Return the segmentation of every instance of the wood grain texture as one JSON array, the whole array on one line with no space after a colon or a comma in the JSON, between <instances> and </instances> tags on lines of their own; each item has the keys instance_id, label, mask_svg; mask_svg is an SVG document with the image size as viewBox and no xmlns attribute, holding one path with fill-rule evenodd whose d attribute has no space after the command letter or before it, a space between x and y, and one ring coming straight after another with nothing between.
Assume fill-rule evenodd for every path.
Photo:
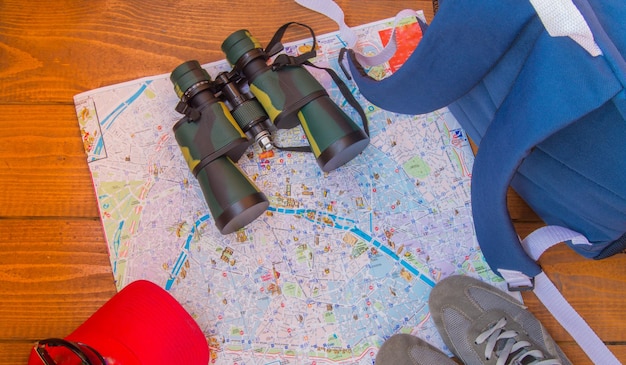
<instances>
[{"instance_id":1,"label":"wood grain texture","mask_svg":"<svg viewBox=\"0 0 626 365\"><path fill-rule=\"evenodd\" d=\"M73 220L61 219L57 220L3 219L0 224L3 234L0 238L0 276L2 301L0 305L0 319L4 324L11 320L16 326L0 326L0 338L18 339L23 338L37 338L45 335L54 327L46 328L38 318L43 314L51 315L46 323L52 324L57 316L73 318L64 313L80 313L81 317L85 318L105 301L114 291L111 269L106 246L102 245L103 231L99 220L77 219ZM70 331L77 323L70 321L61 333ZM84 278L98 285L82 287ZM20 316L14 316L18 310L22 312Z\"/></svg>"},{"instance_id":2,"label":"wood grain texture","mask_svg":"<svg viewBox=\"0 0 626 365\"><path fill-rule=\"evenodd\" d=\"M584 259L575 253L564 244L559 244L546 252L539 260L542 267L563 295L578 312L591 326L601 338L608 342L622 342L626 336L626 323L620 319L626 289L626 283L623 278L624 270L626 263L626 255L619 255L600 261ZM524 299L525 303L550 331L553 336L557 339L565 341L570 337L544 309L532 293L524 293Z\"/></svg>"},{"instance_id":3,"label":"wood grain texture","mask_svg":"<svg viewBox=\"0 0 626 365\"><path fill-rule=\"evenodd\" d=\"M98 211L94 190L75 114L73 105L21 105L0 105L0 187L0 217L83 217L98 218Z\"/></svg>"},{"instance_id":4,"label":"wood grain texture","mask_svg":"<svg viewBox=\"0 0 626 365\"><path fill-rule=\"evenodd\" d=\"M77 2L66 0L53 2L37 1L27 2L5 1L0 4L0 14L3 14L0 39L0 103L31 102L68 103L75 94L95 88L151 75L169 73L179 64L190 59L197 59L202 63L225 58L220 49L222 41L235 30L246 28L260 40L269 40L279 26L289 21L303 22L313 27L318 35L338 29L332 21L314 12L308 11L291 1L228 1L224 0L200 1L127 1L121 0ZM430 1L337 1L346 10L346 24L355 25L394 16L400 10L408 7L430 9ZM310 36L306 31L295 29L286 35L286 41ZM426 14L432 19L432 10Z\"/></svg>"},{"instance_id":5,"label":"wood grain texture","mask_svg":"<svg viewBox=\"0 0 626 365\"><path fill-rule=\"evenodd\" d=\"M67 336L110 298L116 292L106 247L103 243L103 231L98 219L0 219L0 327L0 357L2 364L25 364L30 346L38 339Z\"/></svg>"},{"instance_id":6,"label":"wood grain texture","mask_svg":"<svg viewBox=\"0 0 626 365\"><path fill-rule=\"evenodd\" d=\"M33 342L41 338L67 335L116 292L92 183L73 106L73 96L84 91L146 76L168 73L181 62L191 59L207 62L222 59L221 42L232 32L241 28L249 29L259 40L268 41L278 27L288 21L303 22L313 27L318 34L337 30L333 22L290 1L181 0L176 2L160 0L27 1L5 0L0 2L0 296L0 363L9 365L25 363ZM622 318L626 285L626 254L602 261L585 260L561 244L548 251L541 259L541 264L576 309L581 313L621 360L626 362L626 323ZM424 9L428 20L434 18L430 1L336 0L346 13L346 24L357 25L393 16L403 8ZM575 364L590 364L580 349L530 293L523 296L530 309L546 326ZM522 238L543 224L526 204L511 191L508 196L511 215ZM309 36L305 31L295 28L286 35L286 41Z\"/></svg>"}]
</instances>

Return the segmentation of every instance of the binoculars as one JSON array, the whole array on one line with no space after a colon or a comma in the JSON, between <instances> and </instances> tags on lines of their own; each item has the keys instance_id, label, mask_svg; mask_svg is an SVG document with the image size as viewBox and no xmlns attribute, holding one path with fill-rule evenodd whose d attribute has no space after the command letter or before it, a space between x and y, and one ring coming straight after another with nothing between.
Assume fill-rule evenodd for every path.
<instances>
[{"instance_id":1,"label":"binoculars","mask_svg":"<svg viewBox=\"0 0 626 365\"><path fill-rule=\"evenodd\" d=\"M213 80L197 61L189 61L180 65L169 75L180 101L175 109L184 116L173 127L177 142L190 169L197 179L216 225L222 234L232 233L248 224L264 212L269 205L267 198L241 170L236 163L250 145L255 142L263 151L273 148L271 134L277 129L289 129L301 125L318 164L323 172L329 172L351 160L366 148L369 143L369 136L351 120L330 98L323 86L301 65L288 65L277 69L267 62L271 57L247 30L240 30L228 36L221 47L233 69L220 74Z\"/></svg>"}]
</instances>

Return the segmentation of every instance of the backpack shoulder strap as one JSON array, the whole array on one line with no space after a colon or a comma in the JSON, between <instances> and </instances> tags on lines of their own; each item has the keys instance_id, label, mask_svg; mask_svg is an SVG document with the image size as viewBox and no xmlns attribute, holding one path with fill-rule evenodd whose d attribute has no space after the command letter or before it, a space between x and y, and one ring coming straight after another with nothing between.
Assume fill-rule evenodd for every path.
<instances>
[{"instance_id":1,"label":"backpack shoulder strap","mask_svg":"<svg viewBox=\"0 0 626 365\"><path fill-rule=\"evenodd\" d=\"M513 88L509 97L502 105L482 140L474 165L472 191L473 216L481 218L475 220L477 235L482 251L493 270L499 272L511 285L533 289L538 298L581 347L595 364L620 364L619 360L615 357L579 314L571 306L537 264L536 260L546 249L559 242L587 241L585 237L561 227L545 227L528 236L520 243L506 209L506 191L517 168L535 145L613 98L624 100L624 75L626 71L624 60L600 25L586 1L580 0L578 4L604 53L604 57L591 57L581 48L562 38L550 38L546 35L540 38ZM552 42L563 42L557 48ZM621 11L625 12L626 7L620 7Z\"/></svg>"},{"instance_id":2,"label":"backpack shoulder strap","mask_svg":"<svg viewBox=\"0 0 626 365\"><path fill-rule=\"evenodd\" d=\"M621 363L586 322L568 302L544 272L534 277L534 292L537 297L563 327L574 339L592 361L596 364L617 365ZM528 235L522 242L522 246L533 260L537 260L547 249L558 243L568 241L580 244L588 241L583 235L560 226L545 226ZM505 274L505 278L510 283L511 276Z\"/></svg>"},{"instance_id":3,"label":"backpack shoulder strap","mask_svg":"<svg viewBox=\"0 0 626 365\"><path fill-rule=\"evenodd\" d=\"M449 105L472 89L492 68L511 46L521 30L534 15L535 11L529 2L512 0L485 0L478 2L450 1L443 2L432 22L424 32L423 38L403 66L393 74L380 81L369 78L363 71L356 57L348 58L351 74L364 97L383 109L405 114L424 114ZM466 18L471 14L471 19Z\"/></svg>"},{"instance_id":4,"label":"backpack shoulder strap","mask_svg":"<svg viewBox=\"0 0 626 365\"><path fill-rule=\"evenodd\" d=\"M624 86L616 76L612 65L603 57L592 57L582 48L567 38L553 38L546 33L540 36L519 75L483 137L474 163L472 181L472 206L478 240L484 255L494 271L502 269L520 271L530 278L542 272L536 262L524 253L508 213L506 202L507 189L518 167L534 147L549 137L605 103L623 90Z\"/></svg>"}]
</instances>

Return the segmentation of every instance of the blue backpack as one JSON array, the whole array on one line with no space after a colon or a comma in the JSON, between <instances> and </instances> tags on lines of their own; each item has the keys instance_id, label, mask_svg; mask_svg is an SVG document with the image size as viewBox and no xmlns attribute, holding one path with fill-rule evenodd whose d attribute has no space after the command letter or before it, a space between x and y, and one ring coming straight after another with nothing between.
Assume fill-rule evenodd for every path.
<instances>
[{"instance_id":1,"label":"blue backpack","mask_svg":"<svg viewBox=\"0 0 626 365\"><path fill-rule=\"evenodd\" d=\"M493 0L476 2L446 0L415 51L403 67L390 77L378 82L363 75L355 62L351 62L352 74L362 94L377 106L400 113L421 114L448 106L468 134L480 148L475 161L472 180L472 202L478 239L485 256L494 271L516 270L535 277L541 270L534 260L525 255L506 210L506 190L510 184L547 224L566 227L583 234L589 242L573 242L572 247L587 258L604 258L626 249L626 60L626 2L619 0L580 2L578 7L586 20L596 47L591 54L570 37L551 37L530 2Z\"/></svg>"},{"instance_id":2,"label":"blue backpack","mask_svg":"<svg viewBox=\"0 0 626 365\"><path fill-rule=\"evenodd\" d=\"M619 362L560 294L535 261L551 245L565 241L576 251L589 258L602 259L626 249L626 0L502 0L458 1L446 0L441 5L430 26L423 25L425 35L406 63L392 75L380 81L369 78L364 71L367 57L347 49L350 72L363 96L378 107L399 113L422 114L447 106L479 147L472 173L472 207L478 243L490 267L507 281L511 290L532 289L553 314L572 335L595 363L611 364ZM510 185L548 225L535 232L521 242L510 219L505 198Z\"/></svg>"}]
</instances>

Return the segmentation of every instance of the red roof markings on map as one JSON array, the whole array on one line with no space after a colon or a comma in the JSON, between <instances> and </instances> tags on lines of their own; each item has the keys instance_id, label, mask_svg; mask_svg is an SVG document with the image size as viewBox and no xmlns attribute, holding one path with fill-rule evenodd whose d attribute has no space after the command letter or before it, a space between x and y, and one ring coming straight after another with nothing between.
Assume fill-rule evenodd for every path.
<instances>
[{"instance_id":1,"label":"red roof markings on map","mask_svg":"<svg viewBox=\"0 0 626 365\"><path fill-rule=\"evenodd\" d=\"M417 46L423 35L421 28L418 22L402 25L395 28L397 46L397 50L393 57L388 61L392 71L396 72L409 57ZM384 47L388 44L393 28L389 29L385 29L378 32Z\"/></svg>"}]
</instances>

